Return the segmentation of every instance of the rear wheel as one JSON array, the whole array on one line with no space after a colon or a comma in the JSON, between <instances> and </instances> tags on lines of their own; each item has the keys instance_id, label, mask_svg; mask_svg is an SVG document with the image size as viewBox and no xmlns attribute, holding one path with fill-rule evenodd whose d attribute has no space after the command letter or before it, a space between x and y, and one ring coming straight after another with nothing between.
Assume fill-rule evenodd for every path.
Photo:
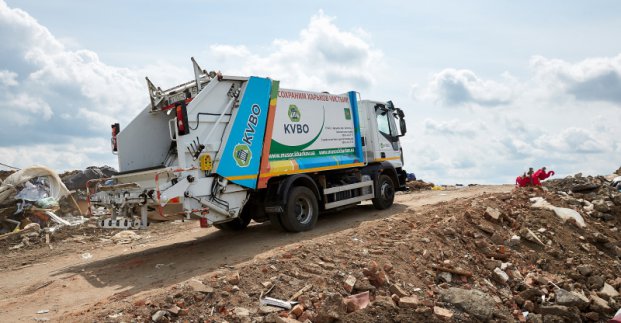
<instances>
[{"instance_id":1,"label":"rear wheel","mask_svg":"<svg viewBox=\"0 0 621 323\"><path fill-rule=\"evenodd\" d=\"M391 178L387 175L383 174L378 179L375 196L372 200L374 207L379 210L383 210L389 208L393 204L394 200L395 193L394 184Z\"/></svg>"},{"instance_id":2,"label":"rear wheel","mask_svg":"<svg viewBox=\"0 0 621 323\"><path fill-rule=\"evenodd\" d=\"M317 221L319 211L317 199L311 189L303 186L297 186L292 189L287 200L285 211L280 218L282 226L288 231L295 232L307 231L312 229L315 225Z\"/></svg>"}]
</instances>

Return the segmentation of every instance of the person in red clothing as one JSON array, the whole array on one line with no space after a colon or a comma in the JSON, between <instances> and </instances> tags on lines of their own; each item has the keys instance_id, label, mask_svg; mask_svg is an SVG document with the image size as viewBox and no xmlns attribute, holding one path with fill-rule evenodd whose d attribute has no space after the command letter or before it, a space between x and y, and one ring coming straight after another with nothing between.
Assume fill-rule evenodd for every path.
<instances>
[{"instance_id":1,"label":"person in red clothing","mask_svg":"<svg viewBox=\"0 0 621 323\"><path fill-rule=\"evenodd\" d=\"M535 172L533 172L533 168L529 168L528 175L525 172L523 175L516 178L516 187L538 186L542 186L541 181L546 179L555 174L553 171L546 172L546 167L543 167Z\"/></svg>"},{"instance_id":2,"label":"person in red clothing","mask_svg":"<svg viewBox=\"0 0 621 323\"><path fill-rule=\"evenodd\" d=\"M519 187L523 187L527 186L530 182L529 178L525 175L527 174L525 173L521 176L519 176L515 178L515 186Z\"/></svg>"},{"instance_id":3,"label":"person in red clothing","mask_svg":"<svg viewBox=\"0 0 621 323\"><path fill-rule=\"evenodd\" d=\"M532 169L531 167L527 176L527 174L525 171L522 176L518 176L516 179L516 186L519 187L523 187L532 186L533 183L532 178Z\"/></svg>"},{"instance_id":4,"label":"person in red clothing","mask_svg":"<svg viewBox=\"0 0 621 323\"><path fill-rule=\"evenodd\" d=\"M548 172L546 172L546 167L542 167L542 168L535 172L534 174L534 178L537 178L538 181L541 181L546 179L555 174L552 170Z\"/></svg>"}]
</instances>

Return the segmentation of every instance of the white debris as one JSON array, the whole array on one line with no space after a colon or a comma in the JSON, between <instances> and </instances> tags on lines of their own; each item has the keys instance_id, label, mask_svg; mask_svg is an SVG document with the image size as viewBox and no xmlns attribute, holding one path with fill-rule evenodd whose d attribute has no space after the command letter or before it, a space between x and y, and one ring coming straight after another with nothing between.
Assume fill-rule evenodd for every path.
<instances>
[{"instance_id":1,"label":"white debris","mask_svg":"<svg viewBox=\"0 0 621 323\"><path fill-rule=\"evenodd\" d=\"M120 244L125 244L130 243L135 240L138 240L142 237L133 231L125 230L127 231L122 231L116 234L111 238L115 243Z\"/></svg>"},{"instance_id":2,"label":"white debris","mask_svg":"<svg viewBox=\"0 0 621 323\"><path fill-rule=\"evenodd\" d=\"M577 211L567 208L563 208L554 206L541 197L534 197L529 200L534 203L530 206L533 208L547 209L555 212L555 214L565 221L570 219L574 219L579 227L586 227L586 223L582 217Z\"/></svg>"}]
</instances>

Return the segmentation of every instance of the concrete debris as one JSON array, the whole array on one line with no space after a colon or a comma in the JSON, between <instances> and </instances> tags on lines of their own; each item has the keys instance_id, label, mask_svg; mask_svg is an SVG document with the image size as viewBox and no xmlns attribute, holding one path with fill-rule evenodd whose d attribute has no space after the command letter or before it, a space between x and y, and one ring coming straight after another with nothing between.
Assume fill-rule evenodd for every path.
<instances>
[{"instance_id":1,"label":"concrete debris","mask_svg":"<svg viewBox=\"0 0 621 323\"><path fill-rule=\"evenodd\" d=\"M507 273L498 267L493 270L495 280L501 283L506 283L509 279L509 277Z\"/></svg>"},{"instance_id":2,"label":"concrete debris","mask_svg":"<svg viewBox=\"0 0 621 323\"><path fill-rule=\"evenodd\" d=\"M348 275L343 283L343 286L345 290L349 293L351 293L353 290L356 282L356 278L354 276L350 275Z\"/></svg>"},{"instance_id":3,"label":"concrete debris","mask_svg":"<svg viewBox=\"0 0 621 323\"><path fill-rule=\"evenodd\" d=\"M556 299L556 304L564 306L575 306L581 308L585 308L589 303L589 299L584 295L580 293L576 292L572 292L559 288L555 289Z\"/></svg>"},{"instance_id":4,"label":"concrete debris","mask_svg":"<svg viewBox=\"0 0 621 323\"><path fill-rule=\"evenodd\" d=\"M229 274L228 274L225 279L229 284L235 285L239 284L240 280L239 272L233 272Z\"/></svg>"},{"instance_id":5,"label":"concrete debris","mask_svg":"<svg viewBox=\"0 0 621 323\"><path fill-rule=\"evenodd\" d=\"M277 316L275 320L276 323L304 323L296 319L288 317L283 317Z\"/></svg>"},{"instance_id":6,"label":"concrete debris","mask_svg":"<svg viewBox=\"0 0 621 323\"><path fill-rule=\"evenodd\" d=\"M152 321L154 322L158 322L162 321L162 319L169 313L165 310L157 310L151 317Z\"/></svg>"},{"instance_id":7,"label":"concrete debris","mask_svg":"<svg viewBox=\"0 0 621 323\"><path fill-rule=\"evenodd\" d=\"M600 297L595 293L592 292L589 297L591 300L592 304L591 306L593 310L600 311L608 312L611 309L607 301Z\"/></svg>"},{"instance_id":8,"label":"concrete debris","mask_svg":"<svg viewBox=\"0 0 621 323\"><path fill-rule=\"evenodd\" d=\"M418 297L414 295L415 296L401 297L399 300L399 306L402 307L409 307L414 308L418 307L421 303Z\"/></svg>"},{"instance_id":9,"label":"concrete debris","mask_svg":"<svg viewBox=\"0 0 621 323\"><path fill-rule=\"evenodd\" d=\"M111 237L111 240L117 244L127 244L133 242L133 241L141 239L141 238L142 237L133 231L127 230L125 231L118 232L118 233Z\"/></svg>"},{"instance_id":10,"label":"concrete debris","mask_svg":"<svg viewBox=\"0 0 621 323\"><path fill-rule=\"evenodd\" d=\"M607 283L604 283L604 285L600 291L600 293L610 298L613 298L618 296L621 294L613 287Z\"/></svg>"},{"instance_id":11,"label":"concrete debris","mask_svg":"<svg viewBox=\"0 0 621 323\"><path fill-rule=\"evenodd\" d=\"M444 319L450 319L452 318L454 314L451 310L437 306L434 306L433 309L433 313Z\"/></svg>"},{"instance_id":12,"label":"concrete debris","mask_svg":"<svg viewBox=\"0 0 621 323\"><path fill-rule=\"evenodd\" d=\"M558 305L552 305L548 306L539 306L539 312L545 316L550 315L561 317L562 320L568 322L581 322L579 312L576 308Z\"/></svg>"},{"instance_id":13,"label":"concrete debris","mask_svg":"<svg viewBox=\"0 0 621 323\"><path fill-rule=\"evenodd\" d=\"M293 307L293 302L286 301L270 297L265 297L260 300L260 304L265 305L274 306L289 310Z\"/></svg>"},{"instance_id":14,"label":"concrete debris","mask_svg":"<svg viewBox=\"0 0 621 323\"><path fill-rule=\"evenodd\" d=\"M546 246L545 245L537 235L529 229L527 228L523 228L520 232L521 237L525 239L526 240L536 243L542 246Z\"/></svg>"},{"instance_id":15,"label":"concrete debris","mask_svg":"<svg viewBox=\"0 0 621 323\"><path fill-rule=\"evenodd\" d=\"M521 237L517 235L512 235L509 241L508 242L508 246L513 247L515 247L519 245L521 241Z\"/></svg>"},{"instance_id":16,"label":"concrete debris","mask_svg":"<svg viewBox=\"0 0 621 323\"><path fill-rule=\"evenodd\" d=\"M410 294L403 289L403 288L396 284L392 284L389 288L389 292L390 290L391 294L395 294L400 297L404 297L409 295Z\"/></svg>"},{"instance_id":17,"label":"concrete debris","mask_svg":"<svg viewBox=\"0 0 621 323\"><path fill-rule=\"evenodd\" d=\"M485 211L485 216L493 220L499 220L502 213L498 210L494 208L490 207L487 207Z\"/></svg>"},{"instance_id":18,"label":"concrete debris","mask_svg":"<svg viewBox=\"0 0 621 323\"><path fill-rule=\"evenodd\" d=\"M194 279L191 279L185 284L189 287L194 291L202 293L213 293L214 291L215 290L211 287L206 285L202 282L198 280Z\"/></svg>"},{"instance_id":19,"label":"concrete debris","mask_svg":"<svg viewBox=\"0 0 621 323\"><path fill-rule=\"evenodd\" d=\"M585 227L586 223L582 217L577 211L567 208L563 208L554 206L541 197L534 197L530 199L533 203L531 207L535 208L552 210L558 216L565 221L570 220L570 219L574 220L579 227Z\"/></svg>"},{"instance_id":20,"label":"concrete debris","mask_svg":"<svg viewBox=\"0 0 621 323\"><path fill-rule=\"evenodd\" d=\"M448 302L483 321L488 321L492 319L495 312L497 312L496 303L491 296L479 290L474 289L470 290L452 287L446 290L441 290L440 294L443 301Z\"/></svg>"},{"instance_id":21,"label":"concrete debris","mask_svg":"<svg viewBox=\"0 0 621 323\"><path fill-rule=\"evenodd\" d=\"M250 316L250 312L248 309L241 307L235 307L233 311L234 314L239 317L246 317Z\"/></svg>"}]
</instances>

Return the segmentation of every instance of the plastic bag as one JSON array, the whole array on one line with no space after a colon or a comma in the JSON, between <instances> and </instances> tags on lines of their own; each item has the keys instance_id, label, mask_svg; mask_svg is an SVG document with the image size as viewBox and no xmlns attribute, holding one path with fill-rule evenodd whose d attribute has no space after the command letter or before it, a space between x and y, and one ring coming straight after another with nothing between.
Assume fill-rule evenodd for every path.
<instances>
[{"instance_id":1,"label":"plastic bag","mask_svg":"<svg viewBox=\"0 0 621 323\"><path fill-rule=\"evenodd\" d=\"M37 207L45 209L51 209L57 207L59 207L59 205L58 201L51 197L45 197L47 198L43 198L36 201L35 204Z\"/></svg>"},{"instance_id":2,"label":"plastic bag","mask_svg":"<svg viewBox=\"0 0 621 323\"><path fill-rule=\"evenodd\" d=\"M29 181L24 183L24 187L15 197L15 199L18 199L30 201L37 201L44 198L49 197L49 187L47 187L39 181L35 181L36 184L34 184Z\"/></svg>"}]
</instances>

